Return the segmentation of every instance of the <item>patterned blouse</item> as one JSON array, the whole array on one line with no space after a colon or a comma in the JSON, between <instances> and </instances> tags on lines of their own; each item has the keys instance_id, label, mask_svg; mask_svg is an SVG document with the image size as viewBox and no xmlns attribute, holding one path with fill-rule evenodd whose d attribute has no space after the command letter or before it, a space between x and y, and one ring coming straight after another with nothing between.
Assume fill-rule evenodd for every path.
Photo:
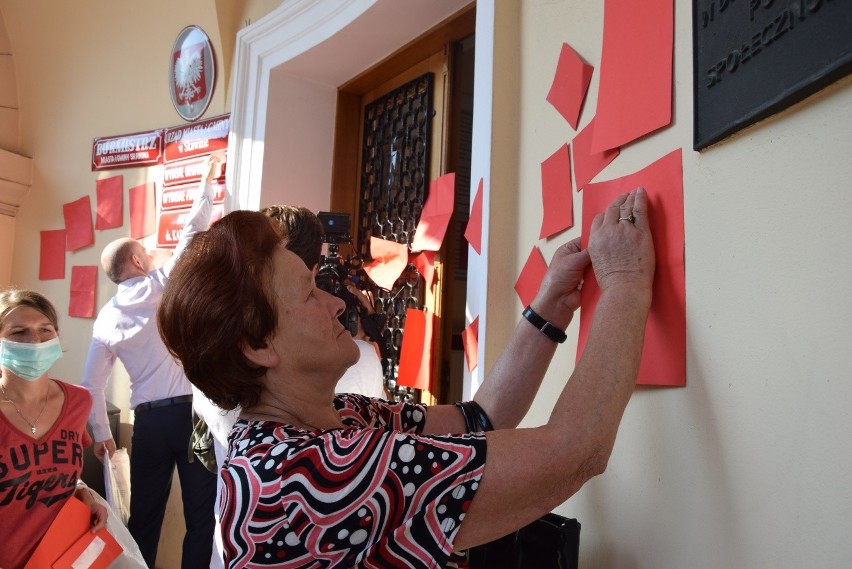
<instances>
[{"instance_id":1,"label":"patterned blouse","mask_svg":"<svg viewBox=\"0 0 852 569\"><path fill-rule=\"evenodd\" d=\"M421 436L426 417L426 406L407 403L393 403L352 394L335 395L334 404L346 428L323 431L307 431L284 423L238 420L229 437L229 456L223 467L222 524L226 567L330 568L351 567L376 568L400 567L439 568L447 566L455 536L479 484L485 463L486 445L484 434Z\"/></svg>"}]
</instances>

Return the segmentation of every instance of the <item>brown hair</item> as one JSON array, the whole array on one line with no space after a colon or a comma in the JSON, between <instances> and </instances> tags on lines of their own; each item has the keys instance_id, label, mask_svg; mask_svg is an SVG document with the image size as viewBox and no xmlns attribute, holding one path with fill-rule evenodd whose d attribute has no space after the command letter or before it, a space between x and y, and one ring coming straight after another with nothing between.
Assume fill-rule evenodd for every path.
<instances>
[{"instance_id":1,"label":"brown hair","mask_svg":"<svg viewBox=\"0 0 852 569\"><path fill-rule=\"evenodd\" d=\"M3 321L8 314L14 309L20 306L26 306L35 309L46 317L51 323L57 332L59 331L57 313L51 302L45 297L39 293L31 290L15 289L8 289L0 292L0 328L2 328Z\"/></svg>"},{"instance_id":2,"label":"brown hair","mask_svg":"<svg viewBox=\"0 0 852 569\"><path fill-rule=\"evenodd\" d=\"M304 207L284 205L274 205L259 210L265 215L274 221L279 231L287 242L287 248L301 258L309 270L313 270L315 266L319 264L324 234L323 226L316 214Z\"/></svg>"},{"instance_id":3,"label":"brown hair","mask_svg":"<svg viewBox=\"0 0 852 569\"><path fill-rule=\"evenodd\" d=\"M263 348L277 327L277 308L269 287L272 280L272 257L276 248L282 241L269 219L259 212L234 211L212 225L208 230L195 235L171 270L157 313L159 331L168 350L182 362L186 377L219 407L229 410L237 406L252 407L261 395L261 386L258 380L266 370L255 365L243 355L242 347Z\"/></svg>"}]
</instances>

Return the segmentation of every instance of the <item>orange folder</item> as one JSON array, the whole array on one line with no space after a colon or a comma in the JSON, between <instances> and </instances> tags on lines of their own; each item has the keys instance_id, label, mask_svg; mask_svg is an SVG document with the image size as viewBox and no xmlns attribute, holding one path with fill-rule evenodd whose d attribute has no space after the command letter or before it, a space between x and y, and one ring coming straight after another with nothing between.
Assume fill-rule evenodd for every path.
<instances>
[{"instance_id":1,"label":"orange folder","mask_svg":"<svg viewBox=\"0 0 852 569\"><path fill-rule=\"evenodd\" d=\"M52 569L77 569L84 567L91 569L106 569L124 550L109 532L104 528L95 533L87 532L82 536L52 565Z\"/></svg>"},{"instance_id":2,"label":"orange folder","mask_svg":"<svg viewBox=\"0 0 852 569\"><path fill-rule=\"evenodd\" d=\"M24 569L66 569L77 568L106 569L112 561L124 550L104 528L93 535L89 530L92 510L72 495L67 501L56 517L26 565Z\"/></svg>"}]
</instances>

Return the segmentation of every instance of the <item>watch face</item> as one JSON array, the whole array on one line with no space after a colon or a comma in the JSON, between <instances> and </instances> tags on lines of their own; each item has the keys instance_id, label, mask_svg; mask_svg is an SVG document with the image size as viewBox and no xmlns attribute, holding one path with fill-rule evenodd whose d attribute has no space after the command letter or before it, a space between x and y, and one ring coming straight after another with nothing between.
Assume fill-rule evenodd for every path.
<instances>
[{"instance_id":1,"label":"watch face","mask_svg":"<svg viewBox=\"0 0 852 569\"><path fill-rule=\"evenodd\" d=\"M211 100L215 83L216 67L211 44L205 32L197 26L188 26L180 32L173 46L169 66L170 96L175 109L182 118L188 121L194 121L203 115Z\"/></svg>"}]
</instances>

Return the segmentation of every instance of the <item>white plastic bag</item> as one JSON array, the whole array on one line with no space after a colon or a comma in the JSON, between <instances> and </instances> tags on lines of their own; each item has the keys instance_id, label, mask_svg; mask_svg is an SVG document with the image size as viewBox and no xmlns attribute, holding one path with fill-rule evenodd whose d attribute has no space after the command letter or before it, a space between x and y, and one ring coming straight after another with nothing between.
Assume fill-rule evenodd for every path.
<instances>
[{"instance_id":1,"label":"white plastic bag","mask_svg":"<svg viewBox=\"0 0 852 569\"><path fill-rule=\"evenodd\" d=\"M104 477L106 500L115 515L126 526L129 519L130 489L130 479L129 456L125 448L116 449L111 459L106 451L104 455Z\"/></svg>"},{"instance_id":2,"label":"white plastic bag","mask_svg":"<svg viewBox=\"0 0 852 569\"><path fill-rule=\"evenodd\" d=\"M118 517L116 510L102 497L94 491L90 489L92 495L96 502L110 509L107 521L106 528L119 544L123 550L122 554L110 564L109 569L147 569L147 566L137 544L123 523ZM121 451L126 458L126 449L121 449L114 454L112 463L115 464L115 459ZM105 476L105 482L109 485L108 479ZM105 464L108 459L105 455ZM109 494L109 489L105 491Z\"/></svg>"}]
</instances>

